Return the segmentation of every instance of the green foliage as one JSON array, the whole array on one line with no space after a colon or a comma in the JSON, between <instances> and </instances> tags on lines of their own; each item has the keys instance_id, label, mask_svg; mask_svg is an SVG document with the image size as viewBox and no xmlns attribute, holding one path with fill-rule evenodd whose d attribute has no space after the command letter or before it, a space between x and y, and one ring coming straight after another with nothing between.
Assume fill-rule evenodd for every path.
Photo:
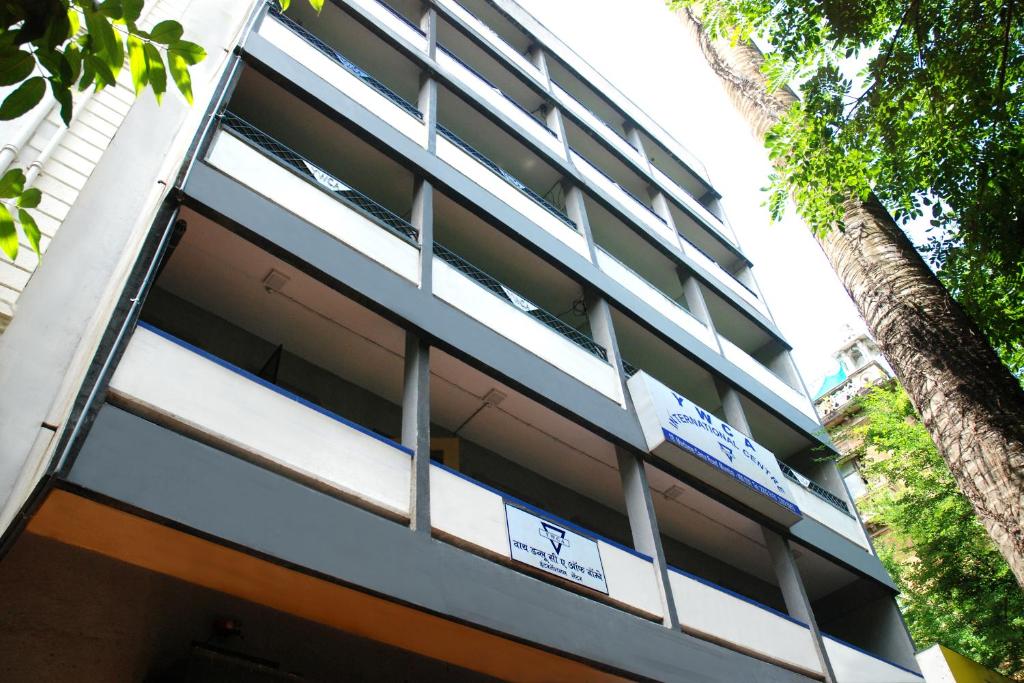
<instances>
[{"instance_id":1,"label":"green foliage","mask_svg":"<svg viewBox=\"0 0 1024 683\"><path fill-rule=\"evenodd\" d=\"M842 226L843 199L875 194L901 224L924 217L931 225L926 253L951 291L975 318L1014 372L1022 372L1020 340L1024 340L1024 179L1024 19L1024 9L1012 0L855 0L837 3L818 0L709 0L701 5L705 27L715 36L741 40L757 35L771 45L763 67L772 87L799 82L800 99L765 139L776 169L770 183L768 205L775 219L781 216L789 199L818 234ZM669 0L670 7L682 7L696 0Z\"/></svg>"},{"instance_id":2,"label":"green foliage","mask_svg":"<svg viewBox=\"0 0 1024 683\"><path fill-rule=\"evenodd\" d=\"M938 642L1005 674L1024 678L1024 594L1006 563L975 516L972 506L960 492L950 471L938 453L924 426L918 421L907 395L897 386L873 389L862 401L865 419L855 430L863 439L862 465L871 490L861 506L873 525L885 526L889 531L876 542L879 556L902 591L900 603L917 646L924 648ZM869 449L889 457L871 457Z\"/></svg>"}]
</instances>

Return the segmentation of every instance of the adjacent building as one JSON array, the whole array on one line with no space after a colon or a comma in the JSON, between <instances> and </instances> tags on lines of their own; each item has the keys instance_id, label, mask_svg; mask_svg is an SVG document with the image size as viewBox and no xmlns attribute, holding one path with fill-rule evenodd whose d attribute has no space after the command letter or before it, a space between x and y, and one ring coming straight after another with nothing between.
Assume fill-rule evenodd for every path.
<instances>
[{"instance_id":1,"label":"adjacent building","mask_svg":"<svg viewBox=\"0 0 1024 683\"><path fill-rule=\"evenodd\" d=\"M69 131L42 123L15 146L21 162L39 161L48 248L42 264L12 290L11 322L0 339L2 529L0 646L8 680L601 680L915 682L922 679L887 577L830 454L834 451L765 302L703 164L512 0L332 0L319 15L297 0L285 14L264 2L161 0L146 21L181 15L211 57L194 69L196 104L131 102L123 87L90 99Z\"/></svg>"}]
</instances>

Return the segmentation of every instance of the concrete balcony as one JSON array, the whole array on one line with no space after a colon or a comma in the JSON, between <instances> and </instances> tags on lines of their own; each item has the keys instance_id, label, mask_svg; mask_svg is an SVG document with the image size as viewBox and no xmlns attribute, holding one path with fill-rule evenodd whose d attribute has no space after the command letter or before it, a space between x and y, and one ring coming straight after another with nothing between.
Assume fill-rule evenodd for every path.
<instances>
[{"instance_id":1,"label":"concrete balcony","mask_svg":"<svg viewBox=\"0 0 1024 683\"><path fill-rule=\"evenodd\" d=\"M718 348L714 333L694 317L679 304L623 263L599 246L597 252L597 265L607 274L671 321L701 341L712 351L718 353Z\"/></svg>"},{"instance_id":2,"label":"concrete balcony","mask_svg":"<svg viewBox=\"0 0 1024 683\"><path fill-rule=\"evenodd\" d=\"M515 64L539 82L543 80L542 74L527 58L516 50L482 21L455 0L439 0L437 4L445 10L482 36L487 42L507 59Z\"/></svg>"},{"instance_id":3,"label":"concrete balcony","mask_svg":"<svg viewBox=\"0 0 1024 683\"><path fill-rule=\"evenodd\" d=\"M585 238L565 215L512 175L490 160L448 129L439 126L437 142L437 156L461 173L546 231L589 260L589 252Z\"/></svg>"},{"instance_id":4,"label":"concrete balcony","mask_svg":"<svg viewBox=\"0 0 1024 683\"><path fill-rule=\"evenodd\" d=\"M728 233L721 220L701 204L691 195L684 190L673 180L655 166L651 165L652 176L661 186L665 188L674 199L684 206L717 235L728 241L735 246L736 242Z\"/></svg>"},{"instance_id":5,"label":"concrete balcony","mask_svg":"<svg viewBox=\"0 0 1024 683\"><path fill-rule=\"evenodd\" d=\"M479 95L497 110L524 129L536 140L558 156L564 158L565 154L563 144L552 131L497 87L445 48L439 47L437 59L439 65L446 75L459 82L467 89Z\"/></svg>"},{"instance_id":6,"label":"concrete balcony","mask_svg":"<svg viewBox=\"0 0 1024 683\"><path fill-rule=\"evenodd\" d=\"M410 450L317 406L212 355L160 331L143 325L136 330L109 387L113 401L160 422L228 449L264 467L392 517L409 518Z\"/></svg>"},{"instance_id":7,"label":"concrete balcony","mask_svg":"<svg viewBox=\"0 0 1024 683\"><path fill-rule=\"evenodd\" d=\"M680 237L680 243L684 254L702 267L727 289L741 298L763 314L767 314L767 309L762 299L754 292L746 286L698 247L684 237Z\"/></svg>"},{"instance_id":8,"label":"concrete balcony","mask_svg":"<svg viewBox=\"0 0 1024 683\"><path fill-rule=\"evenodd\" d=\"M856 544L869 553L873 551L864 529L856 516L851 510L850 504L799 473L784 465L783 470L790 480L789 490L794 494L794 500L805 515L815 519L833 531Z\"/></svg>"},{"instance_id":9,"label":"concrete balcony","mask_svg":"<svg viewBox=\"0 0 1024 683\"><path fill-rule=\"evenodd\" d=\"M607 362L605 349L524 297L447 249L437 246L434 261L434 295L467 314L506 338L587 385L620 405L624 400L615 369Z\"/></svg>"},{"instance_id":10,"label":"concrete balcony","mask_svg":"<svg viewBox=\"0 0 1024 683\"><path fill-rule=\"evenodd\" d=\"M418 249L411 238L416 233L408 223L252 126L237 118L225 115L227 125L215 134L207 158L209 164L261 195L272 198L276 203L408 280L419 282Z\"/></svg>"},{"instance_id":11,"label":"concrete balcony","mask_svg":"<svg viewBox=\"0 0 1024 683\"><path fill-rule=\"evenodd\" d=\"M837 683L921 683L925 680L921 675L880 658L852 645L823 633L825 648L836 676Z\"/></svg>"},{"instance_id":12,"label":"concrete balcony","mask_svg":"<svg viewBox=\"0 0 1024 683\"><path fill-rule=\"evenodd\" d=\"M423 32L415 25L402 15L383 2L376 0L352 0L352 4L363 10L380 24L386 27L404 39L413 46L425 52L427 48L426 38Z\"/></svg>"},{"instance_id":13,"label":"concrete balcony","mask_svg":"<svg viewBox=\"0 0 1024 683\"><path fill-rule=\"evenodd\" d=\"M822 673L815 649L812 635L807 625L769 607L678 569L670 568L669 578L675 603L682 627L687 632L728 646L810 676L819 677Z\"/></svg>"},{"instance_id":14,"label":"concrete balcony","mask_svg":"<svg viewBox=\"0 0 1024 683\"><path fill-rule=\"evenodd\" d=\"M813 406L805 395L791 386L745 351L724 337L719 334L719 340L722 346L722 352L725 358L743 370L760 383L805 415L813 420L817 421L817 416Z\"/></svg>"},{"instance_id":15,"label":"concrete balcony","mask_svg":"<svg viewBox=\"0 0 1024 683\"><path fill-rule=\"evenodd\" d=\"M674 231L649 208L605 174L594 165L576 152L570 152L571 160L582 175L615 200L629 212L633 219L649 228L653 232L664 238L669 244L678 248L678 238Z\"/></svg>"},{"instance_id":16,"label":"concrete balcony","mask_svg":"<svg viewBox=\"0 0 1024 683\"><path fill-rule=\"evenodd\" d=\"M602 140L638 164L643 165L645 161L637 150L596 115L564 89L552 81L552 92L557 102L566 110L588 126L600 136Z\"/></svg>"},{"instance_id":17,"label":"concrete balcony","mask_svg":"<svg viewBox=\"0 0 1024 683\"><path fill-rule=\"evenodd\" d=\"M365 108L378 116L392 126L420 144L425 142L426 130L420 112L411 104L378 81L324 41L288 17L272 11L260 25L257 33L279 49L295 58L307 68L338 89L344 92ZM384 13L394 21L394 14ZM366 4L377 6L375 1Z\"/></svg>"}]
</instances>

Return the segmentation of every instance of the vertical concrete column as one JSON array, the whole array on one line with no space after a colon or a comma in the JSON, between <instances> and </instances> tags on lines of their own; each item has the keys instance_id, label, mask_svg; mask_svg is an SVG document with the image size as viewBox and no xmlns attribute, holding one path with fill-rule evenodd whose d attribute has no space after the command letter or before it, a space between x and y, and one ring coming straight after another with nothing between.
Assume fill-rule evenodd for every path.
<instances>
[{"instance_id":1,"label":"vertical concrete column","mask_svg":"<svg viewBox=\"0 0 1024 683\"><path fill-rule=\"evenodd\" d=\"M429 72L423 71L420 75L420 84L417 107L423 115L426 132L424 147L433 154L436 150L437 108L437 83ZM427 53L431 60L436 59L437 41L437 16L435 8L429 7L424 12L421 18L420 25L427 38Z\"/></svg>"},{"instance_id":2,"label":"vertical concrete column","mask_svg":"<svg viewBox=\"0 0 1024 683\"><path fill-rule=\"evenodd\" d=\"M429 534L431 529L430 516L430 446L429 345L415 333L407 331L405 344L404 377L402 408L401 443L414 451L410 484L410 527L416 532Z\"/></svg>"},{"instance_id":3,"label":"vertical concrete column","mask_svg":"<svg viewBox=\"0 0 1024 683\"><path fill-rule=\"evenodd\" d=\"M789 541L771 529L762 526L762 533L772 560L773 567L781 590L788 614L794 618L808 625L812 636L819 662L824 673L825 683L836 683L836 679L826 652L823 640L815 619L809 598L806 593Z\"/></svg>"},{"instance_id":4,"label":"vertical concrete column","mask_svg":"<svg viewBox=\"0 0 1024 683\"><path fill-rule=\"evenodd\" d=\"M642 160L641 163L642 167L646 169L648 173L652 173L649 156L647 155L646 150L639 132L636 128L627 122L625 129L625 138L637 151Z\"/></svg>"},{"instance_id":5,"label":"vertical concrete column","mask_svg":"<svg viewBox=\"0 0 1024 683\"><path fill-rule=\"evenodd\" d=\"M616 448L618 464L633 542L635 549L653 558L656 577L661 595L663 612L663 625L668 628L679 629L680 625L668 575L668 566L665 557L656 515L642 458L637 455L620 448Z\"/></svg>"},{"instance_id":6,"label":"vertical concrete column","mask_svg":"<svg viewBox=\"0 0 1024 683\"><path fill-rule=\"evenodd\" d=\"M659 188L649 184L648 189L648 193L654 213L661 218L670 229L675 238L670 244L682 253L683 249L680 234L672 216L668 200Z\"/></svg>"},{"instance_id":7,"label":"vertical concrete column","mask_svg":"<svg viewBox=\"0 0 1024 683\"><path fill-rule=\"evenodd\" d=\"M677 271L689 312L699 321L709 329L715 341L718 352L722 353L721 343L711 315L702 292L698 279L679 265Z\"/></svg>"},{"instance_id":8,"label":"vertical concrete column","mask_svg":"<svg viewBox=\"0 0 1024 683\"><path fill-rule=\"evenodd\" d=\"M569 159L569 148L564 118L560 109L550 95L545 95L545 124L558 138L562 143L564 158ZM529 55L530 60L541 73L541 81L546 93L550 93L552 89L550 76L547 64L546 54L540 45L534 45L531 49Z\"/></svg>"},{"instance_id":9,"label":"vertical concrete column","mask_svg":"<svg viewBox=\"0 0 1024 683\"><path fill-rule=\"evenodd\" d=\"M634 548L652 558L662 603L663 624L668 628L679 629L679 623L668 575L668 567L664 554L660 533L642 457L617 446L616 452L620 476ZM611 309L607 301L592 291L585 299L593 338L607 350L609 362L615 367L619 377L625 409L635 413L626 385L626 379L612 320Z\"/></svg>"},{"instance_id":10,"label":"vertical concrete column","mask_svg":"<svg viewBox=\"0 0 1024 683\"><path fill-rule=\"evenodd\" d=\"M573 221L584 236L587 241L589 258L593 263L597 263L596 251L597 247L587 215L583 193L578 187L563 180L563 190L566 208L566 215Z\"/></svg>"},{"instance_id":11,"label":"vertical concrete column","mask_svg":"<svg viewBox=\"0 0 1024 683\"><path fill-rule=\"evenodd\" d=\"M726 422L746 436L753 438L752 432L740 399L738 391L728 382L720 376L715 376L715 385L721 401Z\"/></svg>"}]
</instances>

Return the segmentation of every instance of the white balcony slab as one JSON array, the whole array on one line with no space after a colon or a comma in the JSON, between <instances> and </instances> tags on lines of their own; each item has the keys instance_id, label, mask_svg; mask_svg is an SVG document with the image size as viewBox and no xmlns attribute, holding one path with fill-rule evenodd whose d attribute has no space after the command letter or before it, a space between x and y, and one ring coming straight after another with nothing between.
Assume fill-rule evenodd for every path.
<instances>
[{"instance_id":1,"label":"white balcony slab","mask_svg":"<svg viewBox=\"0 0 1024 683\"><path fill-rule=\"evenodd\" d=\"M667 175L652 165L652 175L660 184L668 190L669 194L712 227L714 231L735 246L736 242L720 219L701 204L692 196L680 187Z\"/></svg>"},{"instance_id":2,"label":"white balcony slab","mask_svg":"<svg viewBox=\"0 0 1024 683\"><path fill-rule=\"evenodd\" d=\"M824 634L824 643L828 657L836 676L837 683L923 683L924 678L920 675L889 663Z\"/></svg>"},{"instance_id":3,"label":"white balcony slab","mask_svg":"<svg viewBox=\"0 0 1024 683\"><path fill-rule=\"evenodd\" d=\"M669 579L680 622L686 631L813 676L820 676L821 672L811 633L806 626L765 607L674 569L669 572Z\"/></svg>"},{"instance_id":4,"label":"white balcony slab","mask_svg":"<svg viewBox=\"0 0 1024 683\"><path fill-rule=\"evenodd\" d=\"M563 143L549 129L532 116L514 104L498 89L492 86L445 51L439 50L437 56L438 64L446 75L461 83L468 89L478 94L500 112L524 129L538 142L542 144L559 157L565 157Z\"/></svg>"},{"instance_id":5,"label":"white balcony slab","mask_svg":"<svg viewBox=\"0 0 1024 683\"><path fill-rule=\"evenodd\" d=\"M563 222L544 208L447 139L439 135L437 139L437 156L468 178L584 257L589 260L589 251L585 239L582 234Z\"/></svg>"},{"instance_id":6,"label":"white balcony slab","mask_svg":"<svg viewBox=\"0 0 1024 683\"><path fill-rule=\"evenodd\" d=\"M686 239L680 240L683 253L701 266L720 283L727 289L741 298L761 313L766 314L767 310L764 303L760 297L741 283L730 273L723 268L717 262L710 258Z\"/></svg>"},{"instance_id":7,"label":"white balcony slab","mask_svg":"<svg viewBox=\"0 0 1024 683\"><path fill-rule=\"evenodd\" d=\"M135 332L110 383L110 396L117 402L154 419L210 441L270 469L400 517L409 517L411 461L409 452L365 430L290 397L286 393L159 332L140 326Z\"/></svg>"},{"instance_id":8,"label":"white balcony slab","mask_svg":"<svg viewBox=\"0 0 1024 683\"><path fill-rule=\"evenodd\" d=\"M787 526L791 526L801 518L801 514L774 454L724 421L685 398L641 370L627 381L628 386L649 451L738 501Z\"/></svg>"},{"instance_id":9,"label":"white balcony slab","mask_svg":"<svg viewBox=\"0 0 1024 683\"><path fill-rule=\"evenodd\" d=\"M262 22L258 34L305 66L310 71L345 94L404 134L422 145L426 136L426 129L423 123L370 86L294 32L274 16L269 16Z\"/></svg>"},{"instance_id":10,"label":"white balcony slab","mask_svg":"<svg viewBox=\"0 0 1024 683\"><path fill-rule=\"evenodd\" d=\"M418 249L389 231L378 223L349 206L326 190L286 168L228 131L222 129L216 134L207 159L208 163L258 193L410 281L419 282Z\"/></svg>"},{"instance_id":11,"label":"white balcony slab","mask_svg":"<svg viewBox=\"0 0 1024 683\"><path fill-rule=\"evenodd\" d=\"M604 272L678 326L701 341L717 354L718 348L712 332L678 304L626 266L599 247L597 253L597 263Z\"/></svg>"},{"instance_id":12,"label":"white balcony slab","mask_svg":"<svg viewBox=\"0 0 1024 683\"><path fill-rule=\"evenodd\" d=\"M623 398L618 377L610 364L588 352L562 335L505 300L492 293L436 256L433 267L434 295L474 318L494 331L606 396L617 403L622 404Z\"/></svg>"}]
</instances>

